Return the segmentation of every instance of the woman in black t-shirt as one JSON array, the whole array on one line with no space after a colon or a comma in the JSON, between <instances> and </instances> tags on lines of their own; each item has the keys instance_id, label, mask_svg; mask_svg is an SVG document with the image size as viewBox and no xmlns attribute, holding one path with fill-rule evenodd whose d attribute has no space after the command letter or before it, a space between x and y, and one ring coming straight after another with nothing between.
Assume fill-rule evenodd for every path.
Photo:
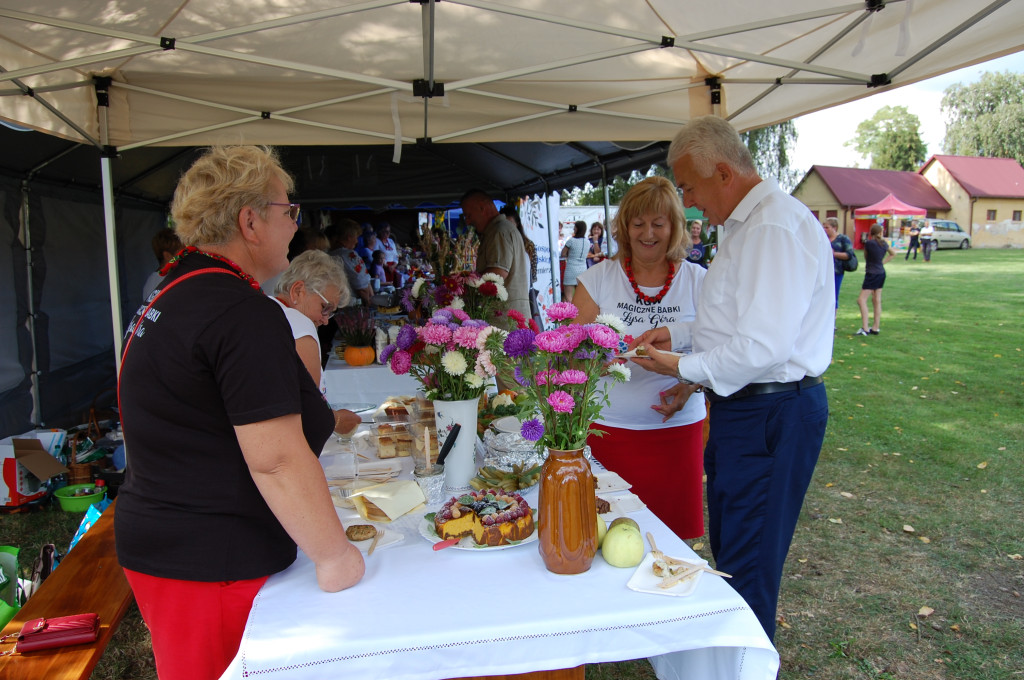
<instances>
[{"instance_id":1,"label":"woman in black t-shirt","mask_svg":"<svg viewBox=\"0 0 1024 680\"><path fill-rule=\"evenodd\" d=\"M359 550L347 541L316 456L334 428L333 414L299 357L284 312L260 290L260 284L286 269L288 244L296 230L299 205L288 202L292 180L268 149L241 146L212 148L181 177L172 206L175 228L185 248L170 263L152 304L140 309L127 331L119 385L119 399L128 463L115 517L116 550L152 638L159 679L218 679L236 654L253 599L268 576L288 567L296 558L296 543L314 563L319 587L332 593L359 582L365 569Z\"/></svg>"},{"instance_id":2,"label":"woman in black t-shirt","mask_svg":"<svg viewBox=\"0 0 1024 680\"><path fill-rule=\"evenodd\" d=\"M870 229L870 237L864 241L865 261L865 278L857 301L860 309L862 324L855 335L876 335L880 334L881 307L881 294L886 276L884 266L896 254L882 236L882 225L875 223ZM873 313L872 317L873 323L869 328L868 323L867 298L872 297Z\"/></svg>"}]
</instances>

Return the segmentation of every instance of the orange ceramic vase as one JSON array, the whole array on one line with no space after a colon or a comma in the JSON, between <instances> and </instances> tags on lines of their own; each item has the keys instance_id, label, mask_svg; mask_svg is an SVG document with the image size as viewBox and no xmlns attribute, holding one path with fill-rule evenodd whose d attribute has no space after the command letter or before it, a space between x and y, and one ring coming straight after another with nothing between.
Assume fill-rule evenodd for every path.
<instances>
[{"instance_id":1,"label":"orange ceramic vase","mask_svg":"<svg viewBox=\"0 0 1024 680\"><path fill-rule=\"evenodd\" d=\"M347 346L344 351L344 359L349 366L365 366L374 362L375 358L375 351L372 347L356 346Z\"/></svg>"},{"instance_id":2,"label":"orange ceramic vase","mask_svg":"<svg viewBox=\"0 0 1024 680\"><path fill-rule=\"evenodd\" d=\"M538 518L539 550L546 567L551 572L562 574L578 574L589 570L597 550L596 507L594 477L582 450L566 451L549 449L547 459L543 465L540 478Z\"/></svg>"}]
</instances>

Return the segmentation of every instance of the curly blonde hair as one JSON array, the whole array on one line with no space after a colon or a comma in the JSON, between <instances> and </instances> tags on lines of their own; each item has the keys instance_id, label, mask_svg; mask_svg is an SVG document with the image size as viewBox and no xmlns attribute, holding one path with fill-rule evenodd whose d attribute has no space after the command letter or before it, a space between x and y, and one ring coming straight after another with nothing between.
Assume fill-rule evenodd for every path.
<instances>
[{"instance_id":1,"label":"curly blonde hair","mask_svg":"<svg viewBox=\"0 0 1024 680\"><path fill-rule=\"evenodd\" d=\"M662 214L669 216L671 224L669 244L666 256L669 261L678 262L685 257L689 243L684 244L685 228L686 223L684 209L676 188L667 178L657 176L644 179L629 189L620 202L618 211L612 222L612 234L618 243L619 249L614 258L620 261L632 256L631 246L628 235L628 227L632 220L643 215Z\"/></svg>"},{"instance_id":2,"label":"curly blonde hair","mask_svg":"<svg viewBox=\"0 0 1024 680\"><path fill-rule=\"evenodd\" d=\"M231 241L237 233L237 217L245 206L251 207L263 217L270 201L269 186L273 178L277 178L289 193L294 189L294 182L291 176L281 165L276 151L272 147L252 146L216 146L208 149L183 175L177 185L170 208L175 230L183 244L187 246L219 245Z\"/></svg>"}]
</instances>

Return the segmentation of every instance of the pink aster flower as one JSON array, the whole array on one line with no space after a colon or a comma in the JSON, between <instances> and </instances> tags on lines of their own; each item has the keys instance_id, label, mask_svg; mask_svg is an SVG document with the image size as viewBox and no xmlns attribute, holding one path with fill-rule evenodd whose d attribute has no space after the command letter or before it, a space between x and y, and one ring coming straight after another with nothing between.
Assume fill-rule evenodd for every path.
<instances>
[{"instance_id":1,"label":"pink aster flower","mask_svg":"<svg viewBox=\"0 0 1024 680\"><path fill-rule=\"evenodd\" d=\"M474 349L476 346L476 342L480 329L473 326L462 326L454 331L453 336L454 342L461 347L468 349Z\"/></svg>"},{"instance_id":2,"label":"pink aster flower","mask_svg":"<svg viewBox=\"0 0 1024 680\"><path fill-rule=\"evenodd\" d=\"M495 375L497 370L492 360L491 351L483 351L478 354L474 370L475 373L482 378L486 378Z\"/></svg>"},{"instance_id":3,"label":"pink aster flower","mask_svg":"<svg viewBox=\"0 0 1024 680\"><path fill-rule=\"evenodd\" d=\"M619 341L619 337L617 333L609 327L599 324L591 324L586 327L587 332L591 340L600 347L607 349L617 349Z\"/></svg>"},{"instance_id":4,"label":"pink aster flower","mask_svg":"<svg viewBox=\"0 0 1024 680\"><path fill-rule=\"evenodd\" d=\"M451 340L452 334L450 329L446 326L432 323L430 323L420 328L419 333L420 337L425 343L435 345L445 345Z\"/></svg>"},{"instance_id":5,"label":"pink aster flower","mask_svg":"<svg viewBox=\"0 0 1024 680\"><path fill-rule=\"evenodd\" d=\"M482 328L476 338L476 349L483 351L485 348L487 339L495 329L491 326L487 326Z\"/></svg>"},{"instance_id":6,"label":"pink aster flower","mask_svg":"<svg viewBox=\"0 0 1024 680\"><path fill-rule=\"evenodd\" d=\"M558 370L547 370L539 372L536 376L536 385L545 385L549 383L556 384L556 379L559 375Z\"/></svg>"},{"instance_id":7,"label":"pink aster flower","mask_svg":"<svg viewBox=\"0 0 1024 680\"><path fill-rule=\"evenodd\" d=\"M461 309L452 309L452 316L460 321L460 322L464 322L470 319L470 316L466 312Z\"/></svg>"},{"instance_id":8,"label":"pink aster flower","mask_svg":"<svg viewBox=\"0 0 1024 680\"><path fill-rule=\"evenodd\" d=\"M551 393L547 399L548 403L556 413L571 413L575 405L573 397L568 393L562 390L558 390Z\"/></svg>"},{"instance_id":9,"label":"pink aster flower","mask_svg":"<svg viewBox=\"0 0 1024 680\"><path fill-rule=\"evenodd\" d=\"M535 341L538 347L543 351L556 353L569 351L569 343L564 335L555 330L551 330L542 332L536 336Z\"/></svg>"},{"instance_id":10,"label":"pink aster flower","mask_svg":"<svg viewBox=\"0 0 1024 680\"><path fill-rule=\"evenodd\" d=\"M552 381L556 384L585 384L587 381L587 375L584 371L576 369L570 369L564 371Z\"/></svg>"},{"instance_id":11,"label":"pink aster flower","mask_svg":"<svg viewBox=\"0 0 1024 680\"><path fill-rule=\"evenodd\" d=\"M570 302L558 302L547 309L547 316L550 321L554 322L571 319L575 318L578 314L578 308Z\"/></svg>"},{"instance_id":12,"label":"pink aster flower","mask_svg":"<svg viewBox=\"0 0 1024 680\"><path fill-rule=\"evenodd\" d=\"M412 357L410 353L404 350L398 349L391 355L391 370L397 375L402 375L408 373L410 369L412 361Z\"/></svg>"},{"instance_id":13,"label":"pink aster flower","mask_svg":"<svg viewBox=\"0 0 1024 680\"><path fill-rule=\"evenodd\" d=\"M566 341L568 351L574 351L587 337L586 330L582 326L575 324L572 324L555 329L562 334Z\"/></svg>"}]
</instances>

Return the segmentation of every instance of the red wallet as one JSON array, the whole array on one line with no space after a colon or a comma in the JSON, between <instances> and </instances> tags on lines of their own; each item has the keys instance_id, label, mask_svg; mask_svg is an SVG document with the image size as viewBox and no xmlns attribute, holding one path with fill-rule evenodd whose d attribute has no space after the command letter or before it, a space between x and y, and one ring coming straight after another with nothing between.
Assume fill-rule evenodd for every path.
<instances>
[{"instance_id":1,"label":"red wallet","mask_svg":"<svg viewBox=\"0 0 1024 680\"><path fill-rule=\"evenodd\" d=\"M18 653L92 642L97 639L99 627L99 617L95 612L62 617L34 619L26 623L19 634L15 649Z\"/></svg>"}]
</instances>

